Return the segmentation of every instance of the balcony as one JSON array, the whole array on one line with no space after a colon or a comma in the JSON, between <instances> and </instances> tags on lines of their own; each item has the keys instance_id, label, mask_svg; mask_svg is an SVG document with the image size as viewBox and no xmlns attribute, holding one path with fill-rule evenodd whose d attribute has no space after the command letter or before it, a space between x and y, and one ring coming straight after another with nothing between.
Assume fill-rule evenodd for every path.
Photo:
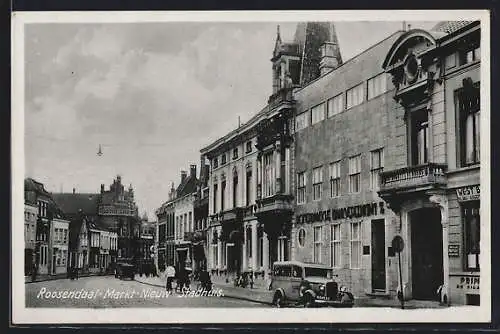
<instances>
[{"instance_id":1,"label":"balcony","mask_svg":"<svg viewBox=\"0 0 500 334\"><path fill-rule=\"evenodd\" d=\"M216 220L224 222L226 222L242 220L243 214L244 209L241 207L237 207L230 209L214 214L211 216L212 220Z\"/></svg>"},{"instance_id":2,"label":"balcony","mask_svg":"<svg viewBox=\"0 0 500 334\"><path fill-rule=\"evenodd\" d=\"M384 198L388 196L411 193L419 191L424 191L439 188L446 185L446 178L445 174L446 168L446 164L438 164L431 163L423 165L405 167L400 169L382 172L380 176L381 180L379 195Z\"/></svg>"}]
</instances>

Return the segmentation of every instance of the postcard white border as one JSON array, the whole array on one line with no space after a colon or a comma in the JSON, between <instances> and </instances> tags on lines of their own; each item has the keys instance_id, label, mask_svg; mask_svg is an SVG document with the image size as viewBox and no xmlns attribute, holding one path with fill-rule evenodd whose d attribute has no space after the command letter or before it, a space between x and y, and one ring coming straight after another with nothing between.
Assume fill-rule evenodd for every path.
<instances>
[{"instance_id":1,"label":"postcard white border","mask_svg":"<svg viewBox=\"0 0 500 334\"><path fill-rule=\"evenodd\" d=\"M132 12L12 12L12 19L12 167L12 253L12 323L17 324L49 324L98 323L141 324L164 323L178 324L193 323L357 323L363 323L468 322L491 322L491 293L490 178L490 135L489 130L490 108L490 33L489 10L347 10L343 11L225 11L172 12L164 11ZM337 21L400 21L481 20L481 95L489 98L481 99L481 109L483 116L481 126L481 209L482 224L481 235L481 271L480 275L481 307L458 306L441 309L406 310L379 308L331 309L280 309L258 308L254 309L196 308L117 308L97 309L25 308L24 257L22 250L24 246L22 214L24 210L24 58L24 25L31 23L107 23L162 22L182 21L187 22L212 21L241 22L332 21L332 17Z\"/></svg>"}]
</instances>

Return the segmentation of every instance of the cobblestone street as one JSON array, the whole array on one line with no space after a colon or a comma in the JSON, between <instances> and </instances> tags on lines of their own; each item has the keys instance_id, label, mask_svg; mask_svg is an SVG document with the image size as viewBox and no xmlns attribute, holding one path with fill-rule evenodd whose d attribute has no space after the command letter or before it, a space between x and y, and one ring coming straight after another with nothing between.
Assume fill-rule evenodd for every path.
<instances>
[{"instance_id":1,"label":"cobblestone street","mask_svg":"<svg viewBox=\"0 0 500 334\"><path fill-rule=\"evenodd\" d=\"M222 296L197 296L193 297L185 293L166 295L165 289L129 280L122 280L109 276L84 277L76 280L64 279L26 284L26 307L53 307L62 308L75 307L84 308L129 307L220 307L228 308L246 307L268 307L265 305L242 300L226 298ZM220 290L214 289L214 293ZM223 288L220 293L224 294Z\"/></svg>"}]
</instances>

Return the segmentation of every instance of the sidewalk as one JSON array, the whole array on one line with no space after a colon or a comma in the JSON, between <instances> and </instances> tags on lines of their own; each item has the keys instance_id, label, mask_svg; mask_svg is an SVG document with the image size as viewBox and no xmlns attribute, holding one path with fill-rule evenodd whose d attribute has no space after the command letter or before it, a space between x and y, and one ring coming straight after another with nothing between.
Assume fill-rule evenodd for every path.
<instances>
[{"instance_id":1,"label":"sidewalk","mask_svg":"<svg viewBox=\"0 0 500 334\"><path fill-rule=\"evenodd\" d=\"M231 281L225 283L225 278L215 276L211 278L212 280L214 289L223 289L224 297L245 300L269 305L272 303L273 291L266 290L263 286L258 286L253 289L247 288L235 287ZM355 302L354 307L366 307L375 308L373 307L396 308L401 309L401 304L396 298L392 299L371 297L369 296L360 296L355 298ZM428 309L447 308L434 301L429 301L411 300L405 302L405 309ZM136 275L135 280L141 283L165 288L166 282L165 278L155 277L148 277ZM196 283L192 286L196 286Z\"/></svg>"},{"instance_id":2,"label":"sidewalk","mask_svg":"<svg viewBox=\"0 0 500 334\"><path fill-rule=\"evenodd\" d=\"M62 273L64 274L49 275L45 274L41 275L37 275L36 279L33 281L31 276L25 276L25 283L30 283L47 281L63 279L69 279L67 273ZM111 273L80 273L78 277L78 278L94 276L107 276L114 275Z\"/></svg>"},{"instance_id":3,"label":"sidewalk","mask_svg":"<svg viewBox=\"0 0 500 334\"><path fill-rule=\"evenodd\" d=\"M255 288L255 289L236 287L231 283L225 283L224 280L214 279L213 282L213 289L220 289L223 291L224 297L245 300L253 302L261 303L266 304L271 304L272 300L272 291L269 291ZM160 277L149 277L136 275L134 279L138 282L149 285L159 287L165 288L166 284L166 279L160 275ZM192 287L196 286L198 282L193 282Z\"/></svg>"}]
</instances>

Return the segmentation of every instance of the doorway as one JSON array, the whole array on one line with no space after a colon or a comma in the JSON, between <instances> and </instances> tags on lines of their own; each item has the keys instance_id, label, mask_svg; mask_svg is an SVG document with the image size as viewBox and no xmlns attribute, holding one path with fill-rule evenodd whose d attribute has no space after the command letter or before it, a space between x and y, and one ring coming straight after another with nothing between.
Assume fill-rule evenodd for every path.
<instances>
[{"instance_id":1,"label":"doorway","mask_svg":"<svg viewBox=\"0 0 500 334\"><path fill-rule=\"evenodd\" d=\"M385 292L386 288L386 275L385 252L385 220L383 219L371 220L371 228L372 252L371 256L372 272L372 292Z\"/></svg>"},{"instance_id":2,"label":"doorway","mask_svg":"<svg viewBox=\"0 0 500 334\"><path fill-rule=\"evenodd\" d=\"M414 299L427 300L436 300L438 287L443 284L443 262L442 239L441 214L439 208L425 208L414 211L410 213L411 225L411 261L412 283L412 294Z\"/></svg>"}]
</instances>

